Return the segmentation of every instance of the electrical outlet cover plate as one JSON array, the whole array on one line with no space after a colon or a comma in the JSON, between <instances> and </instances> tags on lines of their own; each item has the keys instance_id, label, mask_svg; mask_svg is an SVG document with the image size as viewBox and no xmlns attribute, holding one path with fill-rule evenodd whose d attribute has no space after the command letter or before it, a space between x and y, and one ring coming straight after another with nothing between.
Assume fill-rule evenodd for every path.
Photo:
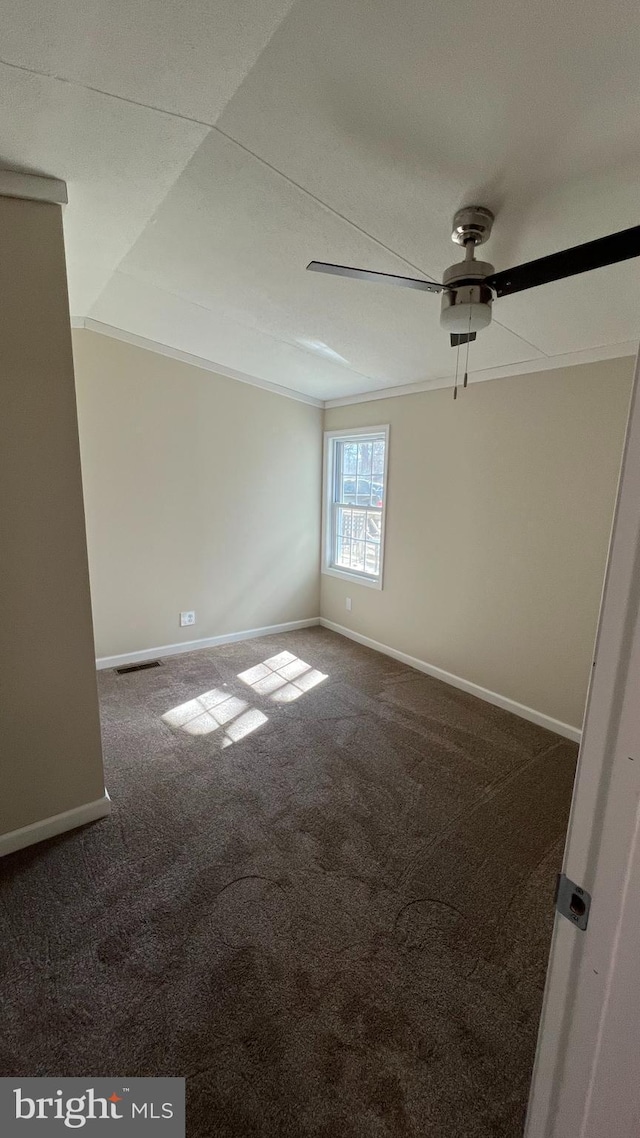
<instances>
[{"instance_id":1,"label":"electrical outlet cover plate","mask_svg":"<svg viewBox=\"0 0 640 1138\"><path fill-rule=\"evenodd\" d=\"M195 623L195 611L186 611L180 613L180 626L184 627L196 624Z\"/></svg>"}]
</instances>

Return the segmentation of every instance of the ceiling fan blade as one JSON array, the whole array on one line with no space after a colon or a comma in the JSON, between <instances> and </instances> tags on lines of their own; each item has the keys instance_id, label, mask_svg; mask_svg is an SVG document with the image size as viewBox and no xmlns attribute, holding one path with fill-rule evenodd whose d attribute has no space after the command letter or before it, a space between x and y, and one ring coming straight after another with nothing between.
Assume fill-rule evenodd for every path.
<instances>
[{"instance_id":1,"label":"ceiling fan blade","mask_svg":"<svg viewBox=\"0 0 640 1138\"><path fill-rule=\"evenodd\" d=\"M640 255L640 225L626 230L496 273L486 278L485 283L495 290L497 296L507 295L629 259Z\"/></svg>"},{"instance_id":2,"label":"ceiling fan blade","mask_svg":"<svg viewBox=\"0 0 640 1138\"><path fill-rule=\"evenodd\" d=\"M307 270L311 271L381 283L388 283L399 286L435 293L441 292L443 286L435 282L350 267L315 261L311 261L307 266Z\"/></svg>"},{"instance_id":3,"label":"ceiling fan blade","mask_svg":"<svg viewBox=\"0 0 640 1138\"><path fill-rule=\"evenodd\" d=\"M465 334L450 334L451 347L456 347L471 342L475 341L477 333L475 332Z\"/></svg>"}]
</instances>

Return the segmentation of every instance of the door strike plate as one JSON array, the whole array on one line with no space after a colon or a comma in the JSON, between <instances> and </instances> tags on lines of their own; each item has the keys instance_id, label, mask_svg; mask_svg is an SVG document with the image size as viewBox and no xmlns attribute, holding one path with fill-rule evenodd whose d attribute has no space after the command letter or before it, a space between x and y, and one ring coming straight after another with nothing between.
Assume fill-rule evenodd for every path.
<instances>
[{"instance_id":1,"label":"door strike plate","mask_svg":"<svg viewBox=\"0 0 640 1138\"><path fill-rule=\"evenodd\" d=\"M566 875L561 873L558 877L556 892L556 908L559 913L570 921L578 928L583 931L587 928L592 896L585 890L569 879Z\"/></svg>"}]
</instances>

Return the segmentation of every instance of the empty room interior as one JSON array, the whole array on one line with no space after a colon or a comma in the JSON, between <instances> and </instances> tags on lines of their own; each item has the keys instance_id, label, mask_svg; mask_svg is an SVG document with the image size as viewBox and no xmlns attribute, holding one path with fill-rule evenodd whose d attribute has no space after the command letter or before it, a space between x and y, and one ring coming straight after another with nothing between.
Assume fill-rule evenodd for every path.
<instances>
[{"instance_id":1,"label":"empty room interior","mask_svg":"<svg viewBox=\"0 0 640 1138\"><path fill-rule=\"evenodd\" d=\"M0 750L0 1080L185 1079L188 1138L518 1138L525 1126L555 911L640 337L640 21L628 3L396 0L171 0L152 9L143 0L2 4L0 172L2 629Z\"/></svg>"}]
</instances>

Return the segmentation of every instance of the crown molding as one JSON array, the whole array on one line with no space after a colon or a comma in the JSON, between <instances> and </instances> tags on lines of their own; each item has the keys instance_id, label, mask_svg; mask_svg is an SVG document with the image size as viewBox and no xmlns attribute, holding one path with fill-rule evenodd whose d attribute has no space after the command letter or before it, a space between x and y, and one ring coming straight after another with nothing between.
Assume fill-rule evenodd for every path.
<instances>
[{"instance_id":1,"label":"crown molding","mask_svg":"<svg viewBox=\"0 0 640 1138\"><path fill-rule=\"evenodd\" d=\"M321 409L325 406L324 401L295 390L259 378L204 358L115 327L90 318L85 318L81 325L86 329L191 365L225 377L233 379L287 398L307 404Z\"/></svg>"},{"instance_id":2,"label":"crown molding","mask_svg":"<svg viewBox=\"0 0 640 1138\"><path fill-rule=\"evenodd\" d=\"M73 316L70 320L73 328L83 328L209 371L321 409L328 409L451 387L453 375L449 374L407 384L371 390L325 401L237 370L204 358L92 319ZM557 369L637 355L639 345L637 341L628 341L552 356L541 356L522 362L469 372L469 384Z\"/></svg>"},{"instance_id":3,"label":"crown molding","mask_svg":"<svg viewBox=\"0 0 640 1138\"><path fill-rule=\"evenodd\" d=\"M525 361L493 368L469 372L469 383L505 378L601 361L628 356L636 356L639 346L637 341L628 341L622 343L602 346L554 356L541 356ZM326 409L396 397L445 388L452 386L453 376L449 374L431 379L327 400L324 405Z\"/></svg>"},{"instance_id":4,"label":"crown molding","mask_svg":"<svg viewBox=\"0 0 640 1138\"><path fill-rule=\"evenodd\" d=\"M65 181L48 177L22 173L4 169L0 169L0 196L47 202L62 205L68 203L67 188Z\"/></svg>"}]
</instances>

